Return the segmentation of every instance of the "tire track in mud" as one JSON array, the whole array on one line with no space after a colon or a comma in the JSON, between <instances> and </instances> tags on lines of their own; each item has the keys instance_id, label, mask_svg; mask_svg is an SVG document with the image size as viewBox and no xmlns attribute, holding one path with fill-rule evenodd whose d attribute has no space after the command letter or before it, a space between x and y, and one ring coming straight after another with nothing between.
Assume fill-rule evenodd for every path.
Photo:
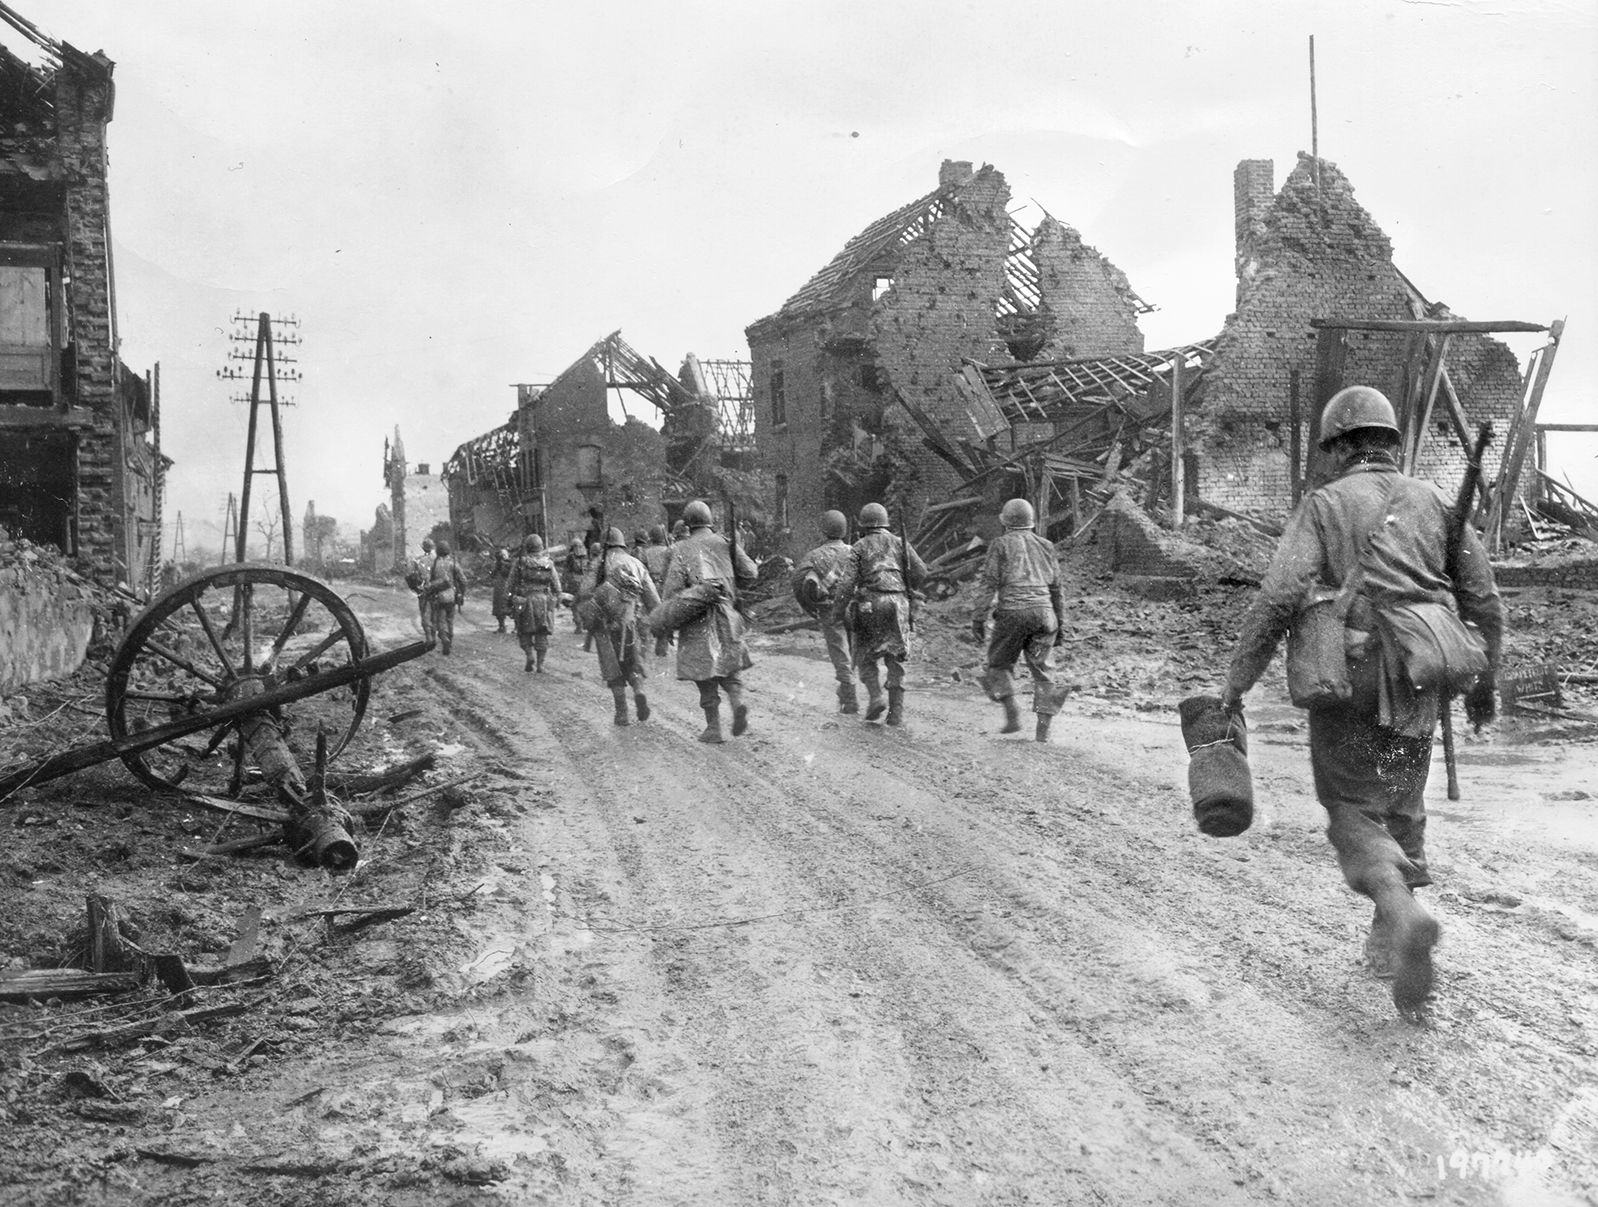
<instances>
[{"instance_id":1,"label":"tire track in mud","mask_svg":"<svg viewBox=\"0 0 1598 1207\"><path fill-rule=\"evenodd\" d=\"M964 725L987 710L913 694L910 738L849 722L830 730L830 681L796 691L753 684L756 735L717 750L698 747L691 687L653 680L655 721L614 731L603 686L558 675L536 697L513 686L520 664L485 675L451 666L447 691L498 754L541 750L535 762L568 786L568 802L536 826L564 867L554 926L568 947L551 954L575 1028L609 1034L604 1059L626 1063L598 1104L567 1103L560 1116L584 1141L562 1150L607 1193L590 1201L1023 1201L1040 1192L1062 1201L1255 1201L1267 1197L1362 1202L1403 1187L1424 1194L1438 1140L1504 1135L1498 1120L1461 1121L1489 1097L1430 1091L1429 1082L1468 1063L1437 1038L1398 1029L1382 988L1351 971L1354 926L1326 919L1338 888L1334 864L1302 842L1253 851L1248 865L1206 849L1197 836L1151 837L1126 825L1127 801L1142 796L1154 828L1172 824L1170 783L1108 765L1065 732L1048 749L971 737ZM606 923L679 923L697 910L714 920L784 911L790 916L745 927L604 933ZM903 889L964 858L973 875L875 901L859 898L861 883ZM1048 788L1064 769L1073 782L1046 816L992 800ZM1223 936L1200 893L1219 889L1247 904ZM475 700L502 691L530 711L518 720ZM1491 1187L1452 1184L1448 1201L1489 1201ZM1539 1100L1557 1099L1568 1079L1555 1076ZM1310 893L1291 891L1299 874L1317 882ZM871 796L910 796L890 808Z\"/></svg>"},{"instance_id":2,"label":"tire track in mud","mask_svg":"<svg viewBox=\"0 0 1598 1207\"><path fill-rule=\"evenodd\" d=\"M1214 968L1232 965L1230 979L1240 980L1252 990L1264 972L1270 974L1259 997L1267 997L1290 1018L1301 1015L1301 1024L1313 1022L1330 1038L1376 1047L1380 1061L1364 1060L1366 1066L1397 1060L1392 1076L1402 1084L1413 1084L1431 1077L1450 1087L1463 1069L1446 1067L1454 1045L1434 1034L1409 1031L1386 1019L1380 1021L1348 1008L1359 992L1357 985L1327 984L1324 974L1311 974L1306 965L1324 965L1334 952L1348 943L1327 942L1308 960L1284 957L1276 947L1261 944L1240 933L1243 959L1215 945L1213 934L1165 900L1172 888L1142 860L1105 858L1121 853L1116 843L1099 842L1096 850L1085 851L1081 842L1065 853L1074 874L1066 890L1072 897L1086 894L1106 911L1125 910L1128 901L1138 902L1161 933L1179 937L1202 955L1203 979L1214 981ZM1505 1135L1528 1130L1528 1120L1556 1118L1582 1083L1578 1067L1573 1077L1568 1048L1563 1071L1534 1063L1517 1071L1514 1087L1508 1093L1500 1082L1495 1091L1450 1102L1419 1087L1407 1093L1388 1092L1384 1068L1367 1067L1365 1097L1371 1101L1388 1100L1391 1110L1385 1117L1352 1120L1351 1138L1363 1131L1380 1136L1409 1136L1410 1161L1404 1162L1411 1177L1427 1168L1426 1156L1457 1147L1461 1136L1475 1139L1477 1149L1503 1148ZM1293 942L1305 937L1304 926L1324 932L1325 928L1312 906L1272 892L1254 876L1244 877L1236 864L1224 859L1217 864L1229 881L1244 886L1244 901L1263 900L1278 917L1283 908L1297 914L1289 928ZM867 739L885 747L880 759L903 777L947 783L946 777L936 777L910 743L895 741L893 735L878 733ZM1170 1066L1173 1050L1163 1045L1148 1045L1136 1029L1124 1028L1134 1039L1129 1056L1158 1069ZM1022 766L1040 766L1039 760L1061 755L1057 747L1044 751L1017 742L1010 748ZM1034 894L1012 895L1018 918L1048 913L1048 902L1040 902ZM1525 1034L1533 1051L1549 1047L1536 1041L1529 1021L1511 1020ZM1226 1051L1227 1034L1213 1035L1205 1050ZM1504 1058L1527 1051L1515 1038L1505 1045ZM1124 1037L1102 1036L1116 1052L1128 1047ZM1097 884L1088 885L1082 871L1099 872L1108 867L1113 874L1096 876ZM1389 1188L1392 1177L1406 1171L1377 1168ZM1347 1087L1333 1084L1331 1099L1348 1098ZM1079 754L1077 762L1096 774L1092 757ZM1327 1056L1334 1067L1340 1056L1333 1045ZM1110 837L1124 839L1129 836L1112 825ZM1575 970L1565 968L1565 979L1576 981ZM1272 1012L1255 1006L1268 1024ZM1036 819L1023 817L1035 829L1043 829ZM1449 1143L1438 1147L1439 1132ZM1295 974L1291 981L1283 978L1285 970ZM1169 788L1159 784L1158 790L1169 796ZM1146 848L1151 844L1134 840L1134 845ZM1071 806L1080 821L1082 809ZM1584 1179L1576 1173L1576 1185Z\"/></svg>"},{"instance_id":3,"label":"tire track in mud","mask_svg":"<svg viewBox=\"0 0 1598 1207\"><path fill-rule=\"evenodd\" d=\"M856 935L847 947L813 935L808 937L812 946L827 946L828 963L842 966L867 982L887 986L889 991L876 994L889 1004L874 1009L879 1048L897 1040L912 1061L910 1079L893 1114L917 1125L909 1130L936 1136L948 1113L957 1109L962 1099L1011 1101L1028 1098L1034 1078L1029 1075L1023 1082L1012 1078L978 1093L972 1090L973 1079L950 1054L957 1051L963 1058L997 1046L989 1036L1005 1025L999 1019L977 1028L959 1014L970 1011L971 986L953 981L944 985L944 998L961 1003L957 1010L941 1009L930 1018L906 1008L905 1003L939 995L928 992L928 985L948 978L939 976L935 967L951 959L972 964L963 943L928 958L916 950L927 943L925 936L906 945L921 958L914 965L905 963L896 950L873 939L863 951ZM1078 1158L1075 1169L1057 1155L1072 1138L1090 1137L1105 1149L1121 1147L1127 1134L1151 1130L1143 1120L1129 1133L1126 1120L1096 1118L1099 1108L1084 1112L1064 1094L1056 1092L1044 1099L1032 1092L1028 1110L1005 1120L1006 1126L967 1137L967 1144L985 1141L984 1160L1009 1174L1016 1186L1028 1183L1014 1167L1020 1156L1016 1136L1037 1129L1030 1183L1035 1188L1067 1172L1072 1176L1055 1187L1062 1193L1081 1193L1098 1183L1111 1199L1138 1193L1119 1170L1109 1173L1102 1158L1096 1164ZM701 851L735 837L746 860L755 843L768 848L773 845L769 835L748 832L754 806L767 803L757 798L767 796L779 815L802 816L802 809L793 809L790 793L769 776L750 784L747 771L726 760L723 752L684 752L678 747L677 758L687 753L697 772L710 770L713 782L706 785L706 807L710 798L731 798L739 801L734 833L719 825L715 832L696 837L693 847ZM645 890L684 897L708 894L712 901L725 896L726 855L716 859L715 874L699 873L691 894L683 892L681 860L670 860L671 866L650 874ZM1182 1154L1183 1177L1170 1183L1171 1201L1180 1201L1200 1184L1213 1180L1213 1195L1230 1190L1233 1179L1208 1168L1213 1163L1194 1152ZM781 895L740 902L746 907L820 908L824 914L834 901L818 899L801 884L783 884ZM755 1155L767 1162L782 1156L783 1133L796 1134L793 1118L776 1109L766 1142ZM765 859L761 870L782 873L784 881L793 879L793 825L777 837L781 850ZM631 858L622 855L622 864L645 867L650 857L634 834L612 832L613 838L637 851ZM677 934L666 946L675 960L694 942L704 942L702 933L693 940ZM717 973L726 978L726 966L701 971L694 981L701 985L715 984ZM804 999L786 1004L798 1011L813 1005L817 986L806 985ZM1133 1097L1113 1077L1106 1082L1105 1092L1118 1091L1123 1098ZM680 824L704 826L705 807L698 818L674 819ZM846 1112L859 1098L858 1090L835 1107ZM750 1098L769 1092L771 1087L755 1083L747 1092ZM1150 1188L1147 1170L1140 1172L1136 1184L1145 1192ZM768 978L764 986L745 984L736 988L762 988L768 999L773 989ZM987 983L993 977L978 963L971 968ZM935 1180L955 1175L934 1170L927 1176ZM993 1150L993 1136L1006 1137L997 1152ZM604 758L605 749L584 752L590 757ZM701 958L725 956L725 951L713 950ZM907 1193L908 1184L892 1188L898 1194ZM984 984L984 993L1003 986ZM1175 1138L1176 1147L1186 1147L1185 1140ZM827 852L821 851L819 862L827 862ZM1136 1169L1141 1162L1134 1158L1129 1164ZM814 877L814 867L802 870ZM1037 1119L1048 1121L1039 1129ZM1173 1138L1160 1141L1169 1147Z\"/></svg>"}]
</instances>

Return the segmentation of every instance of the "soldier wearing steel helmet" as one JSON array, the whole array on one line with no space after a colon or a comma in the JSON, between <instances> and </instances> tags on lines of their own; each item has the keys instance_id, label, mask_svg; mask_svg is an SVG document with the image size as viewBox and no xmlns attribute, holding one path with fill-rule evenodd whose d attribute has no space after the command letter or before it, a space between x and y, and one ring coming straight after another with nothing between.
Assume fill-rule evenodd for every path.
<instances>
[{"instance_id":1,"label":"soldier wearing steel helmet","mask_svg":"<svg viewBox=\"0 0 1598 1207\"><path fill-rule=\"evenodd\" d=\"M1025 499L1015 498L1004 503L999 517L1006 531L989 546L982 574L978 605L971 625L979 642L987 631L988 613L993 615L983 685L991 699L1003 706L1005 721L1000 732L1013 733L1021 730L1020 711L1014 695L1013 671L1018 657L1024 657L1033 681L1033 709L1036 716L1035 740L1047 742L1051 722L1061 703L1054 681L1052 652L1064 636L1064 606L1058 558L1053 545L1036 534L1034 509Z\"/></svg>"},{"instance_id":2,"label":"soldier wearing steel helmet","mask_svg":"<svg viewBox=\"0 0 1598 1207\"><path fill-rule=\"evenodd\" d=\"M613 696L615 726L627 726L630 722L625 692L631 687L638 721L647 721L651 711L643 687L648 675L648 646L650 642L645 619L649 611L660 605L660 597L644 564L627 552L625 535L619 527L610 527L604 535L603 550L597 562L596 584L592 594L593 623L591 631L602 677Z\"/></svg>"},{"instance_id":3,"label":"soldier wearing steel helmet","mask_svg":"<svg viewBox=\"0 0 1598 1207\"><path fill-rule=\"evenodd\" d=\"M423 592L431 576L432 567L435 560L434 543L430 536L420 542L420 555L410 560L404 581L417 597L420 623L424 640L430 642L437 640L434 630L432 600Z\"/></svg>"},{"instance_id":4,"label":"soldier wearing steel helmet","mask_svg":"<svg viewBox=\"0 0 1598 1207\"><path fill-rule=\"evenodd\" d=\"M833 597L832 614L833 623L849 623L854 635L854 667L868 694L865 720L873 721L884 716L887 726L903 724L904 663L907 656L910 621L909 592L923 585L927 569L915 550L889 532L889 515L883 504L872 502L862 507L858 522L862 535L852 546ZM883 695L883 678L886 682L886 701Z\"/></svg>"},{"instance_id":5,"label":"soldier wearing steel helmet","mask_svg":"<svg viewBox=\"0 0 1598 1207\"><path fill-rule=\"evenodd\" d=\"M1502 638L1502 607L1484 547L1471 524L1450 539L1452 502L1438 488L1399 472L1397 457L1400 435L1391 403L1376 389L1355 385L1332 396L1322 414L1320 443L1333 459L1334 478L1308 496L1291 517L1241 629L1221 699L1227 711L1240 712L1242 697L1258 679L1307 600L1355 579L1343 632L1351 694L1343 701L1308 707L1310 757L1317 795L1328 814L1328 833L1347 883L1375 903L1366 955L1376 975L1392 978L1392 998L1402 1014L1418 1011L1433 988L1432 950L1440 936L1440 926L1413 893L1432 882L1424 845L1426 818L1423 797L1440 710L1437 690L1419 690L1409 681L1394 634L1381 619L1380 608L1413 600L1446 605L1477 626L1486 646L1488 668L1465 697L1466 715L1478 728L1494 716L1494 681Z\"/></svg>"},{"instance_id":6,"label":"soldier wearing steel helmet","mask_svg":"<svg viewBox=\"0 0 1598 1207\"><path fill-rule=\"evenodd\" d=\"M507 594L514 617L518 642L525 655L524 669L530 673L542 673L562 589L560 576L553 560L545 550L542 537L535 533L524 538L521 552L512 565L507 583Z\"/></svg>"},{"instance_id":7,"label":"soldier wearing steel helmet","mask_svg":"<svg viewBox=\"0 0 1598 1207\"><path fill-rule=\"evenodd\" d=\"M422 594L431 609L432 625L441 655L451 655L454 636L454 617L456 610L464 605L466 586L464 575L453 556L450 543L440 538L435 545L435 556L430 567L428 580L422 589Z\"/></svg>"},{"instance_id":8,"label":"soldier wearing steel helmet","mask_svg":"<svg viewBox=\"0 0 1598 1207\"><path fill-rule=\"evenodd\" d=\"M682 515L689 534L673 546L662 595L670 599L691 587L720 586L719 596L705 613L677 628L677 678L697 683L706 724L699 741L718 744L724 741L719 703L723 693L732 711L731 728L734 737L748 730L748 709L743 700L742 671L752 666L744 637L744 619L735 607L736 593L753 587L758 580L758 569L740 547L735 554L728 541L712 529L710 508L701 499L688 503Z\"/></svg>"},{"instance_id":9,"label":"soldier wearing steel helmet","mask_svg":"<svg viewBox=\"0 0 1598 1207\"><path fill-rule=\"evenodd\" d=\"M819 619L824 642L835 672L839 712L851 715L858 713L858 703L849 644L849 632L845 625L833 620L831 602L851 552L851 546L843 539L847 531L847 520L841 511L829 510L820 517L820 528L826 541L806 554L793 569L795 596L806 611Z\"/></svg>"}]
</instances>

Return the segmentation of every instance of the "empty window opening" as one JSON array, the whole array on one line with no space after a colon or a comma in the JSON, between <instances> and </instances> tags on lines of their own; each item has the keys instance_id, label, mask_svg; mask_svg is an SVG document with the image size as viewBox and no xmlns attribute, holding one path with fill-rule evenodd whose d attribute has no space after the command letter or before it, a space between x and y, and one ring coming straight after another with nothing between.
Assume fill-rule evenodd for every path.
<instances>
[{"instance_id":1,"label":"empty window opening","mask_svg":"<svg viewBox=\"0 0 1598 1207\"><path fill-rule=\"evenodd\" d=\"M786 425L786 406L784 368L782 360L772 360L770 369L769 384L773 427Z\"/></svg>"},{"instance_id":2,"label":"empty window opening","mask_svg":"<svg viewBox=\"0 0 1598 1207\"><path fill-rule=\"evenodd\" d=\"M876 302L887 292L894 287L895 279L891 276L877 276L874 281L872 296L872 301Z\"/></svg>"}]
</instances>

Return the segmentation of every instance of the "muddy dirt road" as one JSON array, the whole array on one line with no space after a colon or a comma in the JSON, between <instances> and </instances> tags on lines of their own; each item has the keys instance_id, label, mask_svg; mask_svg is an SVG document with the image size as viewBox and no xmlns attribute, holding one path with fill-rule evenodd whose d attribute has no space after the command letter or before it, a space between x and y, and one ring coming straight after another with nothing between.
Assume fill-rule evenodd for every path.
<instances>
[{"instance_id":1,"label":"muddy dirt road","mask_svg":"<svg viewBox=\"0 0 1598 1207\"><path fill-rule=\"evenodd\" d=\"M699 745L696 694L658 667L648 724L613 728L608 696L573 634L559 636L545 675L525 675L512 637L488 631L480 611L461 618L455 655L406 666L386 689L498 777L475 817L413 822L374 859L417 867L434 903L469 893L471 910L445 908L365 932L327 955L320 975L364 996L335 1035L197 1088L129 1130L83 1142L82 1161L122 1145L114 1200L181 1203L225 1192L250 1202L706 1204L1598 1203L1598 823L1591 747L1464 743L1462 803L1435 800L1433 906L1445 925L1437 1000L1424 1027L1404 1023L1358 960L1367 913L1338 877L1310 791L1299 715L1284 706L1254 708L1257 824L1238 840L1205 840L1190 823L1176 716L1077 697L1047 745L996 735L997 715L967 683L911 688L903 733L833 714L830 672L811 633L756 641L751 734L717 749ZM356 597L381 644L411 624L408 598L373 590Z\"/></svg>"}]
</instances>

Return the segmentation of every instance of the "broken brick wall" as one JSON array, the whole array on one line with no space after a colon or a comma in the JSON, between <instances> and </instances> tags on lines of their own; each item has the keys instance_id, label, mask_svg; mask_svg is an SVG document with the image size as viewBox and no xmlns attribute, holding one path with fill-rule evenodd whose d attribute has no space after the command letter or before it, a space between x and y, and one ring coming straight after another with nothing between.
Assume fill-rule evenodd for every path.
<instances>
[{"instance_id":1,"label":"broken brick wall","mask_svg":"<svg viewBox=\"0 0 1598 1207\"><path fill-rule=\"evenodd\" d=\"M78 447L78 561L89 575L100 582L134 581L139 569L132 564L130 529L136 532L138 515L129 505L124 442L132 442L127 418L122 412L111 281L106 129L112 113L113 93L110 78L97 79L67 66L56 74L57 149L67 189L67 270L71 277L68 295L76 406L92 411L92 427L80 433Z\"/></svg>"},{"instance_id":2,"label":"broken brick wall","mask_svg":"<svg viewBox=\"0 0 1598 1207\"><path fill-rule=\"evenodd\" d=\"M1310 157L1302 155L1278 194L1271 193L1272 167L1270 160L1244 160L1234 173L1238 285L1237 310L1228 319L1205 377L1202 403L1189 413L1187 437L1199 460L1199 494L1204 500L1234 509L1281 514L1291 504L1290 374L1299 371L1303 466L1308 464L1308 443L1315 398L1317 333L1311 318L1415 318L1414 295L1393 263L1391 242L1355 199L1350 183L1334 165L1322 159L1318 189ZM1454 338L1446 361L1471 424L1490 418L1504 432L1518 402L1518 368L1508 348L1486 336ZM1343 383L1373 385L1394 399L1402 397L1407 335L1400 333L1350 331ZM1465 467L1457 439L1434 428L1416 471L1446 488L1457 486ZM1488 473L1496 469L1496 455L1489 458Z\"/></svg>"},{"instance_id":3,"label":"broken brick wall","mask_svg":"<svg viewBox=\"0 0 1598 1207\"><path fill-rule=\"evenodd\" d=\"M534 525L538 506L546 508L545 522L548 541L559 544L587 532L592 521L590 508L602 512L606 525L617 525L627 534L665 521L666 444L661 432L635 419L617 425L608 413L608 391L602 369L591 360L582 360L520 408L518 414L524 447L533 447L544 490L532 504Z\"/></svg>"},{"instance_id":4,"label":"broken brick wall","mask_svg":"<svg viewBox=\"0 0 1598 1207\"><path fill-rule=\"evenodd\" d=\"M1042 298L1049 315L1047 343L1039 359L1062 359L1144 351L1144 337L1138 325L1138 303L1125 274L1094 248L1084 243L1079 231L1049 216L1040 223L1031 240L1031 255L1039 270Z\"/></svg>"},{"instance_id":5,"label":"broken brick wall","mask_svg":"<svg viewBox=\"0 0 1598 1207\"><path fill-rule=\"evenodd\" d=\"M884 386L918 407L947 437L974 438L964 400L953 382L964 357L987 361L1010 359L996 328L996 308L1002 289L1011 228L1006 208L1010 194L1004 175L989 165L965 179L954 195L953 204L923 235L903 247L889 290L881 296L871 315L871 345ZM913 451L916 482L905 500L913 517L926 503L954 496L963 478L938 456L921 446L921 429L902 406L893 405L884 415L898 446Z\"/></svg>"},{"instance_id":6,"label":"broken brick wall","mask_svg":"<svg viewBox=\"0 0 1598 1207\"><path fill-rule=\"evenodd\" d=\"M140 524L154 519L157 466L147 438L151 416L133 412L132 401L144 396L116 355L117 332L113 304L107 176L107 127L115 105L110 61L63 47L63 63L50 75L49 104L7 122L0 134L0 167L6 203L0 216L0 239L60 249L50 268L66 279L54 405L14 406L13 433L71 434L73 485L60 505L66 512L44 537L67 546L84 572L99 583L142 584L150 544Z\"/></svg>"}]
</instances>

